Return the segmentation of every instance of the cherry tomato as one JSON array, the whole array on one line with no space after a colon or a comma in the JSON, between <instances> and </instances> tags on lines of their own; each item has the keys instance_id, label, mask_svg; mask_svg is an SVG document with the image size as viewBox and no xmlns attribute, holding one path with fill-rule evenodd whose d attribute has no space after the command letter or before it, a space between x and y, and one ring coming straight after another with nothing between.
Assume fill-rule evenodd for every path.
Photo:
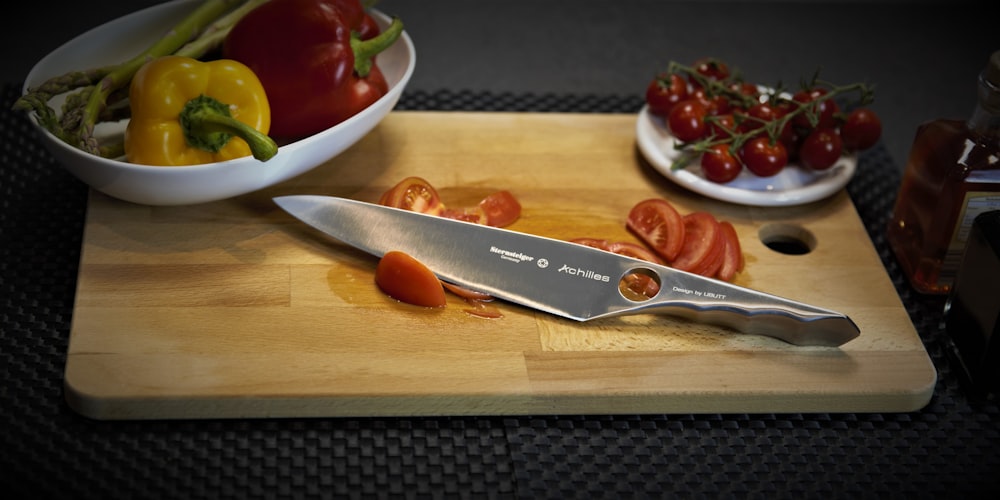
<instances>
[{"instance_id":1,"label":"cherry tomato","mask_svg":"<svg viewBox=\"0 0 1000 500\"><path fill-rule=\"evenodd\" d=\"M729 113L732 109L732 105L726 96L719 94L709 96L703 88L697 88L689 96L702 101L705 105L707 115L716 115Z\"/></svg>"},{"instance_id":2,"label":"cherry tomato","mask_svg":"<svg viewBox=\"0 0 1000 500\"><path fill-rule=\"evenodd\" d=\"M707 107L701 100L689 98L678 103L671 111L668 116L667 123L671 133L677 139L682 142L689 142L697 140L705 136L707 129L705 118L707 114Z\"/></svg>"},{"instance_id":3,"label":"cherry tomato","mask_svg":"<svg viewBox=\"0 0 1000 500\"><path fill-rule=\"evenodd\" d=\"M738 235L733 225L727 221L720 221L720 226L725 242L725 247L723 261L717 273L716 277L723 281L731 281L737 273L743 270L745 263Z\"/></svg>"},{"instance_id":4,"label":"cherry tomato","mask_svg":"<svg viewBox=\"0 0 1000 500\"><path fill-rule=\"evenodd\" d=\"M489 195L480 202L478 206L485 215L485 224L497 227L504 227L509 225L518 219L521 213L521 206L517 199L508 191L502 190Z\"/></svg>"},{"instance_id":5,"label":"cherry tomato","mask_svg":"<svg viewBox=\"0 0 1000 500\"><path fill-rule=\"evenodd\" d=\"M755 85L751 83L745 82L739 81L741 82L734 82L730 85L730 89L741 94L748 97L755 98L759 98L760 94L759 88Z\"/></svg>"},{"instance_id":6,"label":"cherry tomato","mask_svg":"<svg viewBox=\"0 0 1000 500\"><path fill-rule=\"evenodd\" d=\"M875 145L881 136L882 128L881 122L879 116L873 111L867 108L858 108L849 113L844 123L841 125L840 132L844 148L850 151L859 151L868 149Z\"/></svg>"},{"instance_id":7,"label":"cherry tomato","mask_svg":"<svg viewBox=\"0 0 1000 500\"><path fill-rule=\"evenodd\" d=\"M779 110L768 103L759 103L750 107L744 112L739 126L738 127L739 131L745 133L763 128L766 124L775 120L781 117Z\"/></svg>"},{"instance_id":8,"label":"cherry tomato","mask_svg":"<svg viewBox=\"0 0 1000 500\"><path fill-rule=\"evenodd\" d=\"M714 80L719 81L724 80L730 76L730 71L727 64L720 60L713 58L703 58L696 61L693 68L698 74L710 80ZM693 77L689 77L689 79L696 88L702 85Z\"/></svg>"},{"instance_id":9,"label":"cherry tomato","mask_svg":"<svg viewBox=\"0 0 1000 500\"><path fill-rule=\"evenodd\" d=\"M677 257L671 261L671 266L681 270L707 276L714 276L721 262L721 257L724 252L724 239L719 223L715 217L706 212L692 212L682 217L685 230L685 237L681 252Z\"/></svg>"},{"instance_id":10,"label":"cherry tomato","mask_svg":"<svg viewBox=\"0 0 1000 500\"><path fill-rule=\"evenodd\" d=\"M645 98L651 113L660 116L667 116L672 108L679 102L687 98L688 94L687 82L680 76L676 74L661 74L650 83L646 91Z\"/></svg>"},{"instance_id":11,"label":"cherry tomato","mask_svg":"<svg viewBox=\"0 0 1000 500\"><path fill-rule=\"evenodd\" d=\"M721 143L710 146L702 155L700 164L702 172L707 180L721 184L729 182L736 178L742 170L742 166L730 150L730 144L726 143Z\"/></svg>"},{"instance_id":12,"label":"cherry tomato","mask_svg":"<svg viewBox=\"0 0 1000 500\"><path fill-rule=\"evenodd\" d=\"M801 104L806 105L806 109L792 119L796 126L809 129L833 127L836 123L835 115L839 112L839 108L835 101L831 98L824 98L828 93L826 89L817 87L812 89L799 91L792 96L793 100ZM818 121L814 124L809 119L810 114L814 115Z\"/></svg>"},{"instance_id":13,"label":"cherry tomato","mask_svg":"<svg viewBox=\"0 0 1000 500\"><path fill-rule=\"evenodd\" d=\"M735 124L735 118L734 114L729 113L712 116L706 116L707 129L707 136L717 139L727 139L732 137L733 133L737 128Z\"/></svg>"},{"instance_id":14,"label":"cherry tomato","mask_svg":"<svg viewBox=\"0 0 1000 500\"><path fill-rule=\"evenodd\" d=\"M383 193L379 200L379 204L397 208L436 215L440 215L445 209L435 188L427 181L422 178L414 176L403 179L396 185Z\"/></svg>"},{"instance_id":15,"label":"cherry tomato","mask_svg":"<svg viewBox=\"0 0 1000 500\"><path fill-rule=\"evenodd\" d=\"M385 293L399 301L423 307L443 307L447 304L443 285L434 273L423 264L406 253L398 251L389 251L381 258L376 268L375 277L375 282Z\"/></svg>"},{"instance_id":16,"label":"cherry tomato","mask_svg":"<svg viewBox=\"0 0 1000 500\"><path fill-rule=\"evenodd\" d=\"M759 177L769 177L777 174L787 165L788 157L786 148L782 142L778 141L772 142L768 136L761 136L749 140L740 148L739 155L747 169Z\"/></svg>"},{"instance_id":17,"label":"cherry tomato","mask_svg":"<svg viewBox=\"0 0 1000 500\"><path fill-rule=\"evenodd\" d=\"M842 140L836 130L828 128L818 128L809 134L804 140L799 151L799 158L802 165L815 170L824 170L833 166L842 155Z\"/></svg>"},{"instance_id":18,"label":"cherry tomato","mask_svg":"<svg viewBox=\"0 0 1000 500\"><path fill-rule=\"evenodd\" d=\"M682 218L675 208L665 199L657 198L652 198L640 202L631 209L626 220L626 227L657 254L669 262L676 258L684 245L685 235L685 226Z\"/></svg>"}]
</instances>

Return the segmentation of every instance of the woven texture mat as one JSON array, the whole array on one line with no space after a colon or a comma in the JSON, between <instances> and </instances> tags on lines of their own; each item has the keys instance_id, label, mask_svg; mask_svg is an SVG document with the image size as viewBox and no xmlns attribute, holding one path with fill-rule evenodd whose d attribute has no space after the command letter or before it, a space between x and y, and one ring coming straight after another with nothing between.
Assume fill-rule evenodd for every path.
<instances>
[{"instance_id":1,"label":"woven texture mat","mask_svg":"<svg viewBox=\"0 0 1000 500\"><path fill-rule=\"evenodd\" d=\"M98 422L79 416L64 404L62 386L88 188L63 170L36 140L26 118L9 110L21 86L3 85L0 112L0 455L0 489L7 498L186 498L238 499L259 498L400 497L551 498L647 496L767 498L872 497L886 498L995 497L1000 493L1000 410L995 402L967 397L947 355L946 337L939 325L944 300L914 294L904 282L881 234L900 180L897 168L881 145L863 155L849 191L940 375L931 403L920 412L901 414L775 414L398 418ZM559 112L637 112L643 102L635 96L516 95L442 91L405 93L396 109Z\"/></svg>"}]
</instances>

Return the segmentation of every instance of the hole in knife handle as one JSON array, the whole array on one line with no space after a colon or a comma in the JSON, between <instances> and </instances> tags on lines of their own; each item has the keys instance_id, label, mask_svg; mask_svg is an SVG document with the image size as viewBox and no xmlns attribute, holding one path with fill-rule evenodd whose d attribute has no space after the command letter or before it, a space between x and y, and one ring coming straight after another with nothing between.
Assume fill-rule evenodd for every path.
<instances>
[{"instance_id":1,"label":"hole in knife handle","mask_svg":"<svg viewBox=\"0 0 1000 500\"><path fill-rule=\"evenodd\" d=\"M770 224L761 228L758 233L761 241L770 249L776 252L789 255L802 255L810 253L816 246L817 242L815 236L809 231L799 226L788 224Z\"/></svg>"},{"instance_id":2,"label":"hole in knife handle","mask_svg":"<svg viewBox=\"0 0 1000 500\"><path fill-rule=\"evenodd\" d=\"M622 276L618 284L619 290L623 297L634 302L643 302L649 300L657 294L661 285L659 276L651 270L643 268L636 268L630 270Z\"/></svg>"}]
</instances>

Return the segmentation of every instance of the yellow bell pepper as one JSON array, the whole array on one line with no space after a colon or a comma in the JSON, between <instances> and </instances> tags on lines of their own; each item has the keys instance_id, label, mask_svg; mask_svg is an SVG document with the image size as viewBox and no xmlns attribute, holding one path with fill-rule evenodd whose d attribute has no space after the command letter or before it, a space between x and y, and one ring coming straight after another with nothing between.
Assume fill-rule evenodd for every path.
<instances>
[{"instance_id":1,"label":"yellow bell pepper","mask_svg":"<svg viewBox=\"0 0 1000 500\"><path fill-rule=\"evenodd\" d=\"M125 134L124 148L127 161L138 164L169 166L193 165L239 158L253 154L255 158L265 162L277 153L277 144L267 135L270 125L270 110L265 91L256 75L246 66L236 61L227 59L205 62L179 56L163 56L144 64L133 77L129 92L131 115Z\"/></svg>"}]
</instances>

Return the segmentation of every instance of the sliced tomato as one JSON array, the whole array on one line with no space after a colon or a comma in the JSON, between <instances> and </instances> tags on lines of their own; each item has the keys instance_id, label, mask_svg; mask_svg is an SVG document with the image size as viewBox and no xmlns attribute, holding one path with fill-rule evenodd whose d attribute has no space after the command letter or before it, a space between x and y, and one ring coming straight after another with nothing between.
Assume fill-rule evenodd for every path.
<instances>
[{"instance_id":1,"label":"sliced tomato","mask_svg":"<svg viewBox=\"0 0 1000 500\"><path fill-rule=\"evenodd\" d=\"M518 219L521 213L521 206L518 200L509 191L503 190L492 194L483 199L477 206L485 215L485 224L497 227L504 227L509 225Z\"/></svg>"},{"instance_id":2,"label":"sliced tomato","mask_svg":"<svg viewBox=\"0 0 1000 500\"><path fill-rule=\"evenodd\" d=\"M724 257L721 265L717 273L717 278L724 281L731 281L737 273L743 270L745 262L738 235L733 225L727 221L721 221L720 225L725 241Z\"/></svg>"},{"instance_id":3,"label":"sliced tomato","mask_svg":"<svg viewBox=\"0 0 1000 500\"><path fill-rule=\"evenodd\" d=\"M592 238L577 238L569 241L579 244L622 255L659 264L664 264L661 258L646 248L636 243L620 241L614 242L602 239ZM652 277L638 273L632 273L623 278L624 291L629 291L637 295L636 300L641 300L638 296L653 297L658 293L659 285Z\"/></svg>"},{"instance_id":4,"label":"sliced tomato","mask_svg":"<svg viewBox=\"0 0 1000 500\"><path fill-rule=\"evenodd\" d=\"M579 244L607 251L610 251L610 247L611 243L607 240L594 238L588 238L585 237L581 238L577 238L570 240L570 242Z\"/></svg>"},{"instance_id":5,"label":"sliced tomato","mask_svg":"<svg viewBox=\"0 0 1000 500\"><path fill-rule=\"evenodd\" d=\"M386 294L402 302L425 307L443 307L447 304L443 285L436 275L422 263L405 253L398 251L389 251L381 258L376 268L375 275L375 282Z\"/></svg>"},{"instance_id":6,"label":"sliced tomato","mask_svg":"<svg viewBox=\"0 0 1000 500\"><path fill-rule=\"evenodd\" d=\"M681 216L677 211L666 199L654 198L641 201L632 208L627 217L626 226L631 231L657 254L669 262L675 260L681 252L686 238L685 233L685 224Z\"/></svg>"},{"instance_id":7,"label":"sliced tomato","mask_svg":"<svg viewBox=\"0 0 1000 500\"><path fill-rule=\"evenodd\" d=\"M488 302L494 300L494 296L473 290L448 282L442 281L441 283L446 290L468 301L479 301Z\"/></svg>"},{"instance_id":8,"label":"sliced tomato","mask_svg":"<svg viewBox=\"0 0 1000 500\"><path fill-rule=\"evenodd\" d=\"M706 212L692 212L682 217L685 234L682 249L676 259L670 261L670 265L680 270L708 276L714 275L721 263L720 257L724 251L724 238L718 221L714 216Z\"/></svg>"},{"instance_id":9,"label":"sliced tomato","mask_svg":"<svg viewBox=\"0 0 1000 500\"><path fill-rule=\"evenodd\" d=\"M442 217L479 224L486 224L487 220L486 215L482 210L477 207L461 209L444 208L438 215Z\"/></svg>"},{"instance_id":10,"label":"sliced tomato","mask_svg":"<svg viewBox=\"0 0 1000 500\"><path fill-rule=\"evenodd\" d=\"M439 215L446 209L435 188L423 178L412 176L404 179L390 189L383 193L379 200L379 204L402 209L434 215Z\"/></svg>"},{"instance_id":11,"label":"sliced tomato","mask_svg":"<svg viewBox=\"0 0 1000 500\"><path fill-rule=\"evenodd\" d=\"M663 264L663 260L658 256L645 247L634 243L621 241L617 241L608 243L607 251L614 253L642 260L658 264Z\"/></svg>"}]
</instances>

